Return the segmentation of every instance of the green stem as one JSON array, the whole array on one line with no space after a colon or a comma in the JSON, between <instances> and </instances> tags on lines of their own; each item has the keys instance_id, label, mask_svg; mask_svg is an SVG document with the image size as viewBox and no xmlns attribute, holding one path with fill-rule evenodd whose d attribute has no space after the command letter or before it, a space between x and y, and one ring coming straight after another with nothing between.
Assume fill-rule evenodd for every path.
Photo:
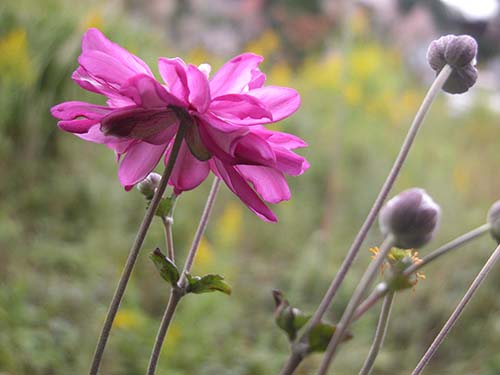
<instances>
[{"instance_id":1,"label":"green stem","mask_svg":"<svg viewBox=\"0 0 500 375\"><path fill-rule=\"evenodd\" d=\"M103 355L116 314L118 310L140 250L145 239L147 233L168 183L184 137L186 127L181 124L177 132L168 161L158 187L155 192L150 204L146 212L129 253L126 263L109 307L102 330L99 337L89 373L91 375L97 375Z\"/></svg>"},{"instance_id":2,"label":"green stem","mask_svg":"<svg viewBox=\"0 0 500 375\"><path fill-rule=\"evenodd\" d=\"M196 254L202 237L206 229L209 219L221 182L219 178L215 177L196 232L183 269L180 279L174 288L173 286L165 312L163 316L151 354L147 372L147 375L154 375L156 371L157 365L162 347L170 325L180 300L185 294L187 281L186 274L190 272Z\"/></svg>"},{"instance_id":3,"label":"green stem","mask_svg":"<svg viewBox=\"0 0 500 375\"><path fill-rule=\"evenodd\" d=\"M385 339L387 331L388 323L393 302L394 296L394 291L385 296L382 306L373 342L368 355L362 368L359 373L359 375L369 375Z\"/></svg>"},{"instance_id":4,"label":"green stem","mask_svg":"<svg viewBox=\"0 0 500 375\"><path fill-rule=\"evenodd\" d=\"M364 295L366 291L372 283L391 249L394 244L394 239L392 235L388 235L381 245L380 250L375 259L370 264L362 277L351 298L338 324L325 352L324 356L319 368L318 375L325 375L340 343L353 318L355 311Z\"/></svg>"}]
</instances>

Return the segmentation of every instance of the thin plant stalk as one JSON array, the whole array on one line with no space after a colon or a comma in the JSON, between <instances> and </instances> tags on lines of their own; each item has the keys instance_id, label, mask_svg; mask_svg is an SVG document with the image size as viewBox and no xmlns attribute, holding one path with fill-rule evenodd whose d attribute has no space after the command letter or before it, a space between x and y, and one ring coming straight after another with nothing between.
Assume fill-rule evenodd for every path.
<instances>
[{"instance_id":1,"label":"thin plant stalk","mask_svg":"<svg viewBox=\"0 0 500 375\"><path fill-rule=\"evenodd\" d=\"M168 331L169 327L181 298L186 294L186 285L187 279L186 274L190 272L201 240L207 226L209 219L221 182L219 178L215 177L203 212L189 252L180 278L176 286L172 288L167 306L162 319L155 341L148 366L147 375L155 375L157 365L161 351L162 346Z\"/></svg>"},{"instance_id":2,"label":"thin plant stalk","mask_svg":"<svg viewBox=\"0 0 500 375\"><path fill-rule=\"evenodd\" d=\"M404 270L403 275L407 277L424 266L450 251L455 249L486 233L490 230L490 224L486 223L468 232L463 235L458 237L425 256L419 263L412 264L411 266Z\"/></svg>"},{"instance_id":3,"label":"thin plant stalk","mask_svg":"<svg viewBox=\"0 0 500 375\"><path fill-rule=\"evenodd\" d=\"M326 350L318 371L318 375L325 375L340 343L353 318L355 311L367 290L370 286L375 278L391 249L394 245L394 238L392 235L388 235L382 243L379 252L370 264L362 277L351 298L335 330Z\"/></svg>"},{"instance_id":4,"label":"thin plant stalk","mask_svg":"<svg viewBox=\"0 0 500 375\"><path fill-rule=\"evenodd\" d=\"M397 177L407 157L418 132L433 102L444 84L451 74L452 68L446 64L437 76L426 95L419 109L416 114L397 157L369 213L354 240L339 270L336 274L322 300L313 315L304 328L303 332L298 340L302 342L306 343L313 327L317 325L321 320L331 304L338 290L357 255L362 244L375 220ZM299 353L293 350L288 362L296 362L295 357L305 357L305 352ZM282 375L292 375L294 370L286 372L282 372Z\"/></svg>"},{"instance_id":5,"label":"thin plant stalk","mask_svg":"<svg viewBox=\"0 0 500 375\"><path fill-rule=\"evenodd\" d=\"M173 225L173 215L175 208L176 203L176 199L174 196L173 205L170 211L167 216L162 216L161 219L163 223L164 230L166 243L167 255L170 260L175 264L175 253L174 246L172 229Z\"/></svg>"},{"instance_id":6,"label":"thin plant stalk","mask_svg":"<svg viewBox=\"0 0 500 375\"><path fill-rule=\"evenodd\" d=\"M383 345L387 331L388 324L392 307L394 296L394 291L385 296L382 306L373 342L367 357L363 366L358 375L369 375L371 371L380 350Z\"/></svg>"},{"instance_id":7,"label":"thin plant stalk","mask_svg":"<svg viewBox=\"0 0 500 375\"><path fill-rule=\"evenodd\" d=\"M423 258L420 263L415 263L403 271L403 276L409 277L412 274L431 262L453 250L459 248L473 240L487 233L490 228L490 224L486 223L456 238L433 251ZM357 320L377 302L388 293L387 284L384 282L379 284L369 296L360 304L355 313L353 320Z\"/></svg>"},{"instance_id":8,"label":"thin plant stalk","mask_svg":"<svg viewBox=\"0 0 500 375\"><path fill-rule=\"evenodd\" d=\"M168 183L184 137L185 131L185 126L181 123L176 135L170 156L158 186L142 221L130 251L116 289L111 301L105 320L104 324L97 343L89 374L92 375L97 375L103 355L115 317L119 308L127 285L141 248L147 233Z\"/></svg>"},{"instance_id":9,"label":"thin plant stalk","mask_svg":"<svg viewBox=\"0 0 500 375\"><path fill-rule=\"evenodd\" d=\"M430 346L413 371L411 375L419 375L432 358L439 347L459 318L461 314L474 295L475 293L489 273L500 259L500 245L496 247L496 248L470 286L461 300L443 327Z\"/></svg>"}]
</instances>

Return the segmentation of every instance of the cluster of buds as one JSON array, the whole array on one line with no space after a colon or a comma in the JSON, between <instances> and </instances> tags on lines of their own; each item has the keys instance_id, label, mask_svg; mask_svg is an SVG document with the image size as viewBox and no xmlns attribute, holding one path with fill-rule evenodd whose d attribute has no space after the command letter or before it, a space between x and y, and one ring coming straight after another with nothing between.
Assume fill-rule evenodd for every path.
<instances>
[{"instance_id":1,"label":"cluster of buds","mask_svg":"<svg viewBox=\"0 0 500 375\"><path fill-rule=\"evenodd\" d=\"M432 69L439 73L445 65L449 65L453 70L450 76L443 86L443 90L449 93L454 94L464 93L475 84L478 75L475 67L477 51L478 47L475 39L467 35L447 35L433 41L430 45L427 54L427 59Z\"/></svg>"}]
</instances>

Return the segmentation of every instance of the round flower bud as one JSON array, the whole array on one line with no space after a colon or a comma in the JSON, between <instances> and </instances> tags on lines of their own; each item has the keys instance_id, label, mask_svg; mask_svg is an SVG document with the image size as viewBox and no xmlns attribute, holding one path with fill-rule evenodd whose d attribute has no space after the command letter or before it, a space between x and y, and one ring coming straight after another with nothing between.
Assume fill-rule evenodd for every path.
<instances>
[{"instance_id":1,"label":"round flower bud","mask_svg":"<svg viewBox=\"0 0 500 375\"><path fill-rule=\"evenodd\" d=\"M424 190L419 188L412 188L402 192L387 202L380 212L379 221L381 230L384 235L392 234L395 241L394 246L405 249L421 247L431 240L437 228L440 217L440 208Z\"/></svg>"},{"instance_id":2,"label":"round flower bud","mask_svg":"<svg viewBox=\"0 0 500 375\"><path fill-rule=\"evenodd\" d=\"M490 232L494 239L500 244L500 201L496 201L491 207L488 212L487 219L487 221L490 225Z\"/></svg>"},{"instance_id":3,"label":"round flower bud","mask_svg":"<svg viewBox=\"0 0 500 375\"><path fill-rule=\"evenodd\" d=\"M138 184L137 185L137 189L148 199L152 199L155 191L158 187L160 183L161 177L158 173L151 172L143 181L142 181Z\"/></svg>"},{"instance_id":4,"label":"round flower bud","mask_svg":"<svg viewBox=\"0 0 500 375\"><path fill-rule=\"evenodd\" d=\"M475 84L477 77L477 71L475 67L477 51L478 46L475 39L467 35L447 35L433 41L430 45L427 54L427 59L432 69L439 73L443 67L447 64L451 66L453 70L450 76L443 86L443 90L449 93L455 94L464 93Z\"/></svg>"}]
</instances>

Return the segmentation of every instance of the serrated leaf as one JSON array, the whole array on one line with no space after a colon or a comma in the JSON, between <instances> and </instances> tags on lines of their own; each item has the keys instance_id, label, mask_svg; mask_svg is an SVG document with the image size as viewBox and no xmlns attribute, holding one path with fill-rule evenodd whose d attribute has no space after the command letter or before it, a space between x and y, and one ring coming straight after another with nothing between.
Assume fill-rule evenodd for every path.
<instances>
[{"instance_id":1,"label":"serrated leaf","mask_svg":"<svg viewBox=\"0 0 500 375\"><path fill-rule=\"evenodd\" d=\"M230 295L232 290L229 284L225 281L223 275L213 274L206 275L202 277L196 276L187 275L188 284L187 289L187 293L201 294L204 293L216 292L216 291L224 293Z\"/></svg>"},{"instance_id":2,"label":"serrated leaf","mask_svg":"<svg viewBox=\"0 0 500 375\"><path fill-rule=\"evenodd\" d=\"M159 272L162 278L173 286L176 285L180 277L179 272L176 266L169 258L162 254L159 248L156 248L150 255L150 259L152 260Z\"/></svg>"},{"instance_id":3,"label":"serrated leaf","mask_svg":"<svg viewBox=\"0 0 500 375\"><path fill-rule=\"evenodd\" d=\"M174 197L170 197L166 198L162 198L156 211L155 215L161 217L165 217L169 216L170 213L173 207L173 206L175 199Z\"/></svg>"}]
</instances>

